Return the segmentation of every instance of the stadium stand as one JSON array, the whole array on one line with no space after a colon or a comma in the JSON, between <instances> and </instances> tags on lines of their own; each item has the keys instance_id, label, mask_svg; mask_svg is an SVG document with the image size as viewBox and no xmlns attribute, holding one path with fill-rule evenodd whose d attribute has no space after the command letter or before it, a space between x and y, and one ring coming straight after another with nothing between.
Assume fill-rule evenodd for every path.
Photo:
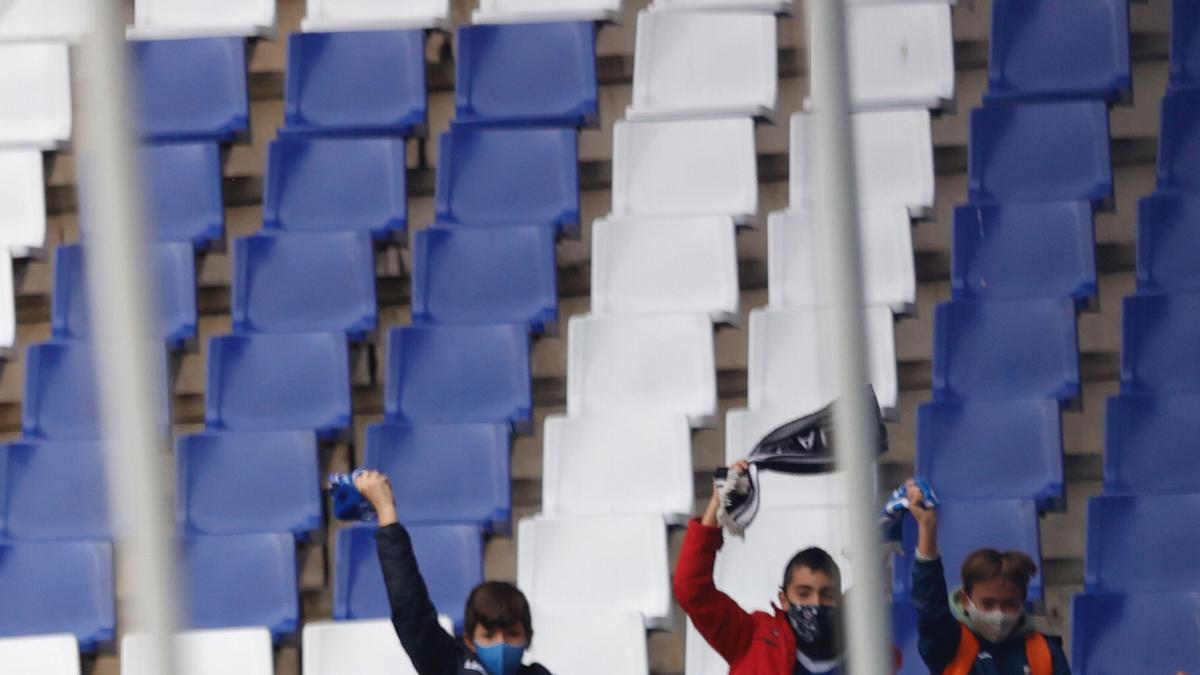
<instances>
[{"instance_id":1,"label":"stadium stand","mask_svg":"<svg viewBox=\"0 0 1200 675\"><path fill-rule=\"evenodd\" d=\"M217 0L198 5L187 0L135 0L134 24L126 31L129 37L137 39L157 39L237 36L241 37L274 36L276 29L276 2L272 0Z\"/></svg>"},{"instance_id":2,"label":"stadium stand","mask_svg":"<svg viewBox=\"0 0 1200 675\"><path fill-rule=\"evenodd\" d=\"M1200 32L1196 28L1200 23L1200 7L1188 0L1172 0L1171 7L1170 52L1170 82L1172 86L1194 86L1200 83Z\"/></svg>"},{"instance_id":3,"label":"stadium stand","mask_svg":"<svg viewBox=\"0 0 1200 675\"><path fill-rule=\"evenodd\" d=\"M1162 99L1158 159L1158 191L1168 193L1195 193L1200 191L1200 162L1196 160L1197 149L1200 145L1200 124L1196 121L1200 113L1200 88L1170 88Z\"/></svg>"},{"instance_id":4,"label":"stadium stand","mask_svg":"<svg viewBox=\"0 0 1200 675\"><path fill-rule=\"evenodd\" d=\"M1200 663L1200 644L1177 627L1194 624L1196 615L1200 615L1200 593L1146 593L1124 594L1091 593L1076 595L1072 607L1073 633L1072 671L1092 675L1115 675L1126 671L1166 672ZM1154 645L1140 653L1135 653L1127 648L1129 644Z\"/></svg>"},{"instance_id":5,"label":"stadium stand","mask_svg":"<svg viewBox=\"0 0 1200 675\"><path fill-rule=\"evenodd\" d=\"M191 534L180 538L180 557L182 586L183 628L208 629L263 626L270 630L272 638L276 642L298 629L300 614L294 537L287 532L214 536Z\"/></svg>"},{"instance_id":6,"label":"stadium stand","mask_svg":"<svg viewBox=\"0 0 1200 675\"><path fill-rule=\"evenodd\" d=\"M388 0L306 0L307 13L301 23L302 30L306 32L374 30L388 29L437 28L445 27L450 19L450 0L408 0L399 3Z\"/></svg>"},{"instance_id":7,"label":"stadium stand","mask_svg":"<svg viewBox=\"0 0 1200 675\"><path fill-rule=\"evenodd\" d=\"M4 224L0 232L0 243L11 252L13 257L25 257L45 247L47 221L43 172L44 168L42 153L36 149L0 150L0 182L7 186L6 198L0 201L0 223Z\"/></svg>"},{"instance_id":8,"label":"stadium stand","mask_svg":"<svg viewBox=\"0 0 1200 675\"><path fill-rule=\"evenodd\" d=\"M141 132L146 140L168 142L210 140L229 142L248 132L249 108L246 68L246 40L235 37L164 40L141 40L133 42L134 83L139 94L136 108Z\"/></svg>"},{"instance_id":9,"label":"stadium stand","mask_svg":"<svg viewBox=\"0 0 1200 675\"><path fill-rule=\"evenodd\" d=\"M1200 230L1196 229L1200 221L1200 195L1154 194L1139 200L1138 208L1136 252L1137 256L1137 290L1141 293L1200 291L1200 271L1192 264L1200 241Z\"/></svg>"},{"instance_id":10,"label":"stadium stand","mask_svg":"<svg viewBox=\"0 0 1200 675\"><path fill-rule=\"evenodd\" d=\"M9 0L0 10L0 41L37 40L64 40L72 42L77 41L85 30L86 13L82 9L85 5L86 0Z\"/></svg>"},{"instance_id":11,"label":"stadium stand","mask_svg":"<svg viewBox=\"0 0 1200 675\"><path fill-rule=\"evenodd\" d=\"M530 657L553 672L574 673L581 675L602 675L608 673L644 673L649 671L644 625L640 615L632 612L606 611L594 613L576 613L568 615L536 614L533 619L538 631L536 647L530 650Z\"/></svg>"},{"instance_id":12,"label":"stadium stand","mask_svg":"<svg viewBox=\"0 0 1200 675\"><path fill-rule=\"evenodd\" d=\"M78 642L72 634L60 634L56 635L42 635L19 638L0 638L0 660L16 672L30 673L34 675L81 675L81 667Z\"/></svg>"},{"instance_id":13,"label":"stadium stand","mask_svg":"<svg viewBox=\"0 0 1200 675\"><path fill-rule=\"evenodd\" d=\"M116 624L112 543L96 540L23 542L0 540L0 595L6 600L0 607L0 635L15 637L71 633L78 642L81 652L90 653L114 639Z\"/></svg>"},{"instance_id":14,"label":"stadium stand","mask_svg":"<svg viewBox=\"0 0 1200 675\"><path fill-rule=\"evenodd\" d=\"M1122 391L1129 393L1200 393L1200 366L1194 358L1200 336L1200 294L1187 294L1135 295L1124 298L1122 328L1121 377Z\"/></svg>"},{"instance_id":15,"label":"stadium stand","mask_svg":"<svg viewBox=\"0 0 1200 675\"><path fill-rule=\"evenodd\" d=\"M178 672L182 675L216 675L233 672L246 675L271 675L273 671L273 657L270 632L263 628L235 628L191 631L176 634L173 638L178 660L182 667ZM128 633L121 640L121 675L154 675L153 666L149 660L150 639L146 634Z\"/></svg>"},{"instance_id":16,"label":"stadium stand","mask_svg":"<svg viewBox=\"0 0 1200 675\"><path fill-rule=\"evenodd\" d=\"M621 17L623 0L480 0L478 9L474 10L471 16L472 22L476 24L557 21L617 21Z\"/></svg>"},{"instance_id":17,"label":"stadium stand","mask_svg":"<svg viewBox=\"0 0 1200 675\"><path fill-rule=\"evenodd\" d=\"M846 15L848 31L848 51L852 107L858 110L915 107L942 109L953 103L955 96L954 50L950 5L940 0L910 2L848 3Z\"/></svg>"},{"instance_id":18,"label":"stadium stand","mask_svg":"<svg viewBox=\"0 0 1200 675\"><path fill-rule=\"evenodd\" d=\"M704 11L715 10L749 12L771 12L779 14L791 13L793 4L790 0L653 0L650 6L650 10L695 11Z\"/></svg>"},{"instance_id":19,"label":"stadium stand","mask_svg":"<svg viewBox=\"0 0 1200 675\"><path fill-rule=\"evenodd\" d=\"M1149 592L1197 592L1200 588L1200 573L1194 564L1194 533L1200 507L1200 493L1176 495L1106 495L1089 498L1087 514L1087 543L1084 580L1086 592L1138 593Z\"/></svg>"},{"instance_id":20,"label":"stadium stand","mask_svg":"<svg viewBox=\"0 0 1200 675\"><path fill-rule=\"evenodd\" d=\"M140 150L140 159L146 183L146 209L147 228L153 238L162 241L184 241L193 243L202 250L223 241L225 231L220 148L216 142L198 142L194 143L171 143L143 145Z\"/></svg>"},{"instance_id":21,"label":"stadium stand","mask_svg":"<svg viewBox=\"0 0 1200 675\"><path fill-rule=\"evenodd\" d=\"M0 147L33 147L49 150L63 145L71 139L73 119L68 45L63 42L0 42L0 63L22 65L17 68L10 67L0 68Z\"/></svg>"},{"instance_id":22,"label":"stadium stand","mask_svg":"<svg viewBox=\"0 0 1200 675\"><path fill-rule=\"evenodd\" d=\"M304 623L302 642L302 670L305 675L414 675L419 675L396 637L390 619L333 622L311 621ZM442 616L442 625L450 633L454 626L448 617Z\"/></svg>"},{"instance_id":23,"label":"stadium stand","mask_svg":"<svg viewBox=\"0 0 1200 675\"><path fill-rule=\"evenodd\" d=\"M107 539L113 536L113 528L108 515L108 492L105 481L98 479L104 474L107 449L100 441L49 441L23 440L0 446L0 460L5 466L0 471L0 527L0 536L18 540L72 540Z\"/></svg>"},{"instance_id":24,"label":"stadium stand","mask_svg":"<svg viewBox=\"0 0 1200 675\"><path fill-rule=\"evenodd\" d=\"M1197 440L1200 436L1200 396L1192 395L1162 396L1122 394L1108 398L1105 422L1104 490L1106 494L1200 493L1200 468L1196 461Z\"/></svg>"}]
</instances>

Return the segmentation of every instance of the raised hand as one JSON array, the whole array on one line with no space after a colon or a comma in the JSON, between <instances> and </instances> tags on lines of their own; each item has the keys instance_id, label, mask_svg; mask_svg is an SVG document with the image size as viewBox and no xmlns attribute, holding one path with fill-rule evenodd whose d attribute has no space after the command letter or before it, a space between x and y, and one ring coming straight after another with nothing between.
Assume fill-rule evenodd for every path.
<instances>
[{"instance_id":1,"label":"raised hand","mask_svg":"<svg viewBox=\"0 0 1200 675\"><path fill-rule=\"evenodd\" d=\"M397 522L394 496L389 478L380 472L372 470L367 470L358 474L354 480L355 486L371 504L378 515L379 523L381 527Z\"/></svg>"}]
</instances>

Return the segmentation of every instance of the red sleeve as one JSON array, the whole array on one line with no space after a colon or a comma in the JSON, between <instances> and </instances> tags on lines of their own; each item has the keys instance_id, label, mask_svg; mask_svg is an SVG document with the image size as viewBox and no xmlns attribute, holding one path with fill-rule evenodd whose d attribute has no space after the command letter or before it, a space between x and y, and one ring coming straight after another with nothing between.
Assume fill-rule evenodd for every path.
<instances>
[{"instance_id":1,"label":"red sleeve","mask_svg":"<svg viewBox=\"0 0 1200 675\"><path fill-rule=\"evenodd\" d=\"M706 527L696 518L689 523L676 568L673 583L676 598L700 634L730 664L735 663L749 648L752 642L755 624L751 616L727 595L717 589L713 579L713 568L716 555L723 542L722 529Z\"/></svg>"}]
</instances>

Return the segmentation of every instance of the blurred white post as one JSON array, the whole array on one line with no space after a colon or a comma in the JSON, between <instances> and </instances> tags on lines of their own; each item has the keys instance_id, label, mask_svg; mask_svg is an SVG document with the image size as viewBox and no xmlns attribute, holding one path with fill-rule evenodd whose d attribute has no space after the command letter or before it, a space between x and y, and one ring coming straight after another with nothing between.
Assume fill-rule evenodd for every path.
<instances>
[{"instance_id":1,"label":"blurred white post","mask_svg":"<svg viewBox=\"0 0 1200 675\"><path fill-rule=\"evenodd\" d=\"M109 451L107 467L114 522L118 523L117 549L127 603L123 605L126 628L151 634L146 671L168 675L176 671L171 636L176 624L175 542L172 510L163 489L166 450L158 416L162 396L162 353L151 346L163 344L153 332L149 262L133 128L133 98L121 0L88 0L92 13L80 63L85 89L83 148L78 169L80 182L87 180L87 262L90 312L96 343L98 392Z\"/></svg>"},{"instance_id":2,"label":"blurred white post","mask_svg":"<svg viewBox=\"0 0 1200 675\"><path fill-rule=\"evenodd\" d=\"M846 476L851 560L854 564L854 588L847 611L847 650L851 675L890 675L893 671L890 613L886 604L872 469L874 454L874 416L865 386L868 382L861 252L855 162L850 109L844 0L806 0L808 12L811 94L813 113L813 144L804 144L815 151L809 174L818 182L816 200L819 226L824 228L827 250L817 253L831 262L829 273L833 298L835 358L840 387L835 422L839 466Z\"/></svg>"}]
</instances>

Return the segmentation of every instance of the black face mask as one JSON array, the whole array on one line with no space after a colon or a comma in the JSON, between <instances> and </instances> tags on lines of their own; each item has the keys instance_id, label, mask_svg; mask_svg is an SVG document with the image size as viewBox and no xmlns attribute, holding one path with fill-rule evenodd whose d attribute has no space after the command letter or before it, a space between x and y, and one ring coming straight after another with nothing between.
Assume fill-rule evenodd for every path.
<instances>
[{"instance_id":1,"label":"black face mask","mask_svg":"<svg viewBox=\"0 0 1200 675\"><path fill-rule=\"evenodd\" d=\"M801 605L790 603L787 614L789 623L797 640L797 648L811 659L821 661L831 660L841 655L841 646L838 637L840 629L837 608L823 605Z\"/></svg>"}]
</instances>

